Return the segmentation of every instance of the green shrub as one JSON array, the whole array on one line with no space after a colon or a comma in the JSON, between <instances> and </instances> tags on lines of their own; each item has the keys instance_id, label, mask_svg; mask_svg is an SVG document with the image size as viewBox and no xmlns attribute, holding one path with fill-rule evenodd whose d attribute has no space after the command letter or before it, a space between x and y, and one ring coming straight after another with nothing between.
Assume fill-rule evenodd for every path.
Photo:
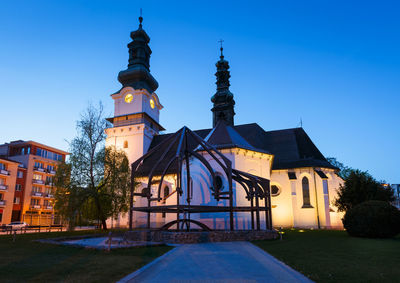
<instances>
[{"instance_id":1,"label":"green shrub","mask_svg":"<svg viewBox=\"0 0 400 283\"><path fill-rule=\"evenodd\" d=\"M389 203L384 201L370 200L372 201L367 201L355 206L347 211L343 219L344 227L351 236L374 238L386 238L393 237L400 233L400 211Z\"/></svg>"}]
</instances>

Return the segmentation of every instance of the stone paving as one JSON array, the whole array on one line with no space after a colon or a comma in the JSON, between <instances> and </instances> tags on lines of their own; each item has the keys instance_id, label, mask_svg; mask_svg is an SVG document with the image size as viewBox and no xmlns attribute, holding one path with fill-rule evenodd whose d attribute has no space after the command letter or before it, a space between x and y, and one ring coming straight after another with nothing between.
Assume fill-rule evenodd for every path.
<instances>
[{"instance_id":1,"label":"stone paving","mask_svg":"<svg viewBox=\"0 0 400 283\"><path fill-rule=\"evenodd\" d=\"M181 245L144 267L122 279L120 282L231 282L312 282L311 280L279 261L264 251L248 242L222 242L220 243L214 243L192 244Z\"/></svg>"}]
</instances>

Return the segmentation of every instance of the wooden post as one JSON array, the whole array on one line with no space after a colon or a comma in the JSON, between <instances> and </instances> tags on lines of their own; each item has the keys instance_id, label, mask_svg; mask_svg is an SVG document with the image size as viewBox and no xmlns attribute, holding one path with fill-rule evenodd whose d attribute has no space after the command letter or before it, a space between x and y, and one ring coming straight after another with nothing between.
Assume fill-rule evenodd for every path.
<instances>
[{"instance_id":1,"label":"wooden post","mask_svg":"<svg viewBox=\"0 0 400 283\"><path fill-rule=\"evenodd\" d=\"M259 206L259 198L257 194L257 192L255 196L256 198L256 220L257 230L260 230L260 221Z\"/></svg>"},{"instance_id":2,"label":"wooden post","mask_svg":"<svg viewBox=\"0 0 400 283\"><path fill-rule=\"evenodd\" d=\"M233 231L234 229L233 211L233 193L232 176L232 166L230 162L228 168L229 175L228 173L229 191L229 196L230 220L230 230Z\"/></svg>"},{"instance_id":3,"label":"wooden post","mask_svg":"<svg viewBox=\"0 0 400 283\"><path fill-rule=\"evenodd\" d=\"M151 188L149 187L147 188L148 192L148 210L149 208L147 215L148 216L147 219L147 228L149 229L151 228L150 221L151 214L150 212L151 202L150 197L151 199Z\"/></svg>"},{"instance_id":4,"label":"wooden post","mask_svg":"<svg viewBox=\"0 0 400 283\"><path fill-rule=\"evenodd\" d=\"M251 225L253 231L254 229L254 203L253 196L251 196Z\"/></svg>"}]
</instances>

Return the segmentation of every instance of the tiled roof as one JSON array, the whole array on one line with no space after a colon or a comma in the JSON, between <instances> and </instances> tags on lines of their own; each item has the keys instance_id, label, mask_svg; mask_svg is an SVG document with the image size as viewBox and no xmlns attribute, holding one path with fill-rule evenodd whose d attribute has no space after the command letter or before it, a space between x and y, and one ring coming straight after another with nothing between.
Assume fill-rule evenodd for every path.
<instances>
[{"instance_id":1,"label":"tiled roof","mask_svg":"<svg viewBox=\"0 0 400 283\"><path fill-rule=\"evenodd\" d=\"M204 139L209 143L214 145L218 148L237 147L273 154L274 155L273 170L298 168L307 167L319 167L337 169L327 161L306 133L303 128L296 128L272 131L265 131L256 123L249 124L237 125L232 127L225 125L218 124L215 129L206 129L193 131L198 135ZM163 150L157 150L158 153L151 156L147 159L145 159L140 171L144 174L150 171L153 165L161 156ZM154 137L149 150L158 145L172 134L162 134ZM196 141L189 140L190 148L195 149L198 145ZM172 165L170 172L174 170L176 165ZM176 149L171 149L171 159L173 153Z\"/></svg>"}]
</instances>

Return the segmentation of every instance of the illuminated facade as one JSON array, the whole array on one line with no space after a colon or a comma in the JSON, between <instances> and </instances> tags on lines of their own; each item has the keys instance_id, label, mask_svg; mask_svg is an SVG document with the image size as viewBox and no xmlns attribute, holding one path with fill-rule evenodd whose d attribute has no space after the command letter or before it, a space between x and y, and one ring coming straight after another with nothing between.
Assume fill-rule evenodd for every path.
<instances>
[{"instance_id":1,"label":"illuminated facade","mask_svg":"<svg viewBox=\"0 0 400 283\"><path fill-rule=\"evenodd\" d=\"M328 162L311 140L303 128L297 128L272 131L266 131L256 123L241 125L234 125L234 98L229 89L230 83L229 63L224 58L221 47L221 55L217 65L217 92L210 98L213 104L212 113L213 128L194 131L197 135L220 150L232 163L233 168L269 180L272 206L272 222L274 227L342 228L341 215L331 203L336 196L336 190L343 181L337 174L338 169ZM148 45L150 39L142 27L141 18L138 30L131 33L132 42L128 44L129 52L129 63L127 69L120 72L118 78L122 85L121 89L111 96L114 101L114 117L107 119L114 124L112 128L107 129L107 146L113 146L126 152L131 163L162 143L171 134L160 134L163 128L159 123L159 112L163 108L155 91L159 85L150 73L149 64L151 51ZM182 184L182 188L190 185L192 190L201 192L200 197L190 196L192 203L199 205L211 204L215 206L226 206L226 200L218 200L212 199L210 176L200 163L193 162L189 165L193 166L190 184ZM176 204L177 200L177 177L173 175L167 175L163 182L162 199L158 205ZM227 217L208 212L207 216L193 215L195 219L214 229L227 229ZM151 227L158 227L173 220L175 216L167 213L151 213ZM248 229L250 219L242 213L235 212L235 229ZM235 205L245 204L249 202L243 192L239 191L238 184L233 183ZM142 212L133 212L133 222L136 227L144 226L148 215ZM121 215L117 219L109 220L109 223L127 227L128 215ZM220 175L221 190L227 187L227 180L223 173L218 171L218 164L214 163L215 169ZM144 176L135 191L139 192L146 188L146 177ZM210 161L210 157L199 149L197 144L193 144L191 150L197 151ZM141 173L145 176L151 172L152 164L157 158L152 161L146 160L148 170ZM136 197L134 205L143 206L147 201ZM155 184L150 188L152 195L156 195L159 184ZM184 193L179 197L182 204L188 197ZM159 150L158 158L162 160L164 152Z\"/></svg>"},{"instance_id":2,"label":"illuminated facade","mask_svg":"<svg viewBox=\"0 0 400 283\"><path fill-rule=\"evenodd\" d=\"M55 220L54 201L55 188L53 182L53 177L55 176L57 164L65 159L67 152L45 145L32 141L13 141L13 142L0 145L0 155L16 164L15 181L9 180L7 186L10 193L9 197L10 201L6 200L7 211L11 210L11 214L7 214L3 219L3 224L9 223L15 221L24 221L31 225L46 225L53 224ZM7 168L13 168L10 164Z\"/></svg>"}]
</instances>

